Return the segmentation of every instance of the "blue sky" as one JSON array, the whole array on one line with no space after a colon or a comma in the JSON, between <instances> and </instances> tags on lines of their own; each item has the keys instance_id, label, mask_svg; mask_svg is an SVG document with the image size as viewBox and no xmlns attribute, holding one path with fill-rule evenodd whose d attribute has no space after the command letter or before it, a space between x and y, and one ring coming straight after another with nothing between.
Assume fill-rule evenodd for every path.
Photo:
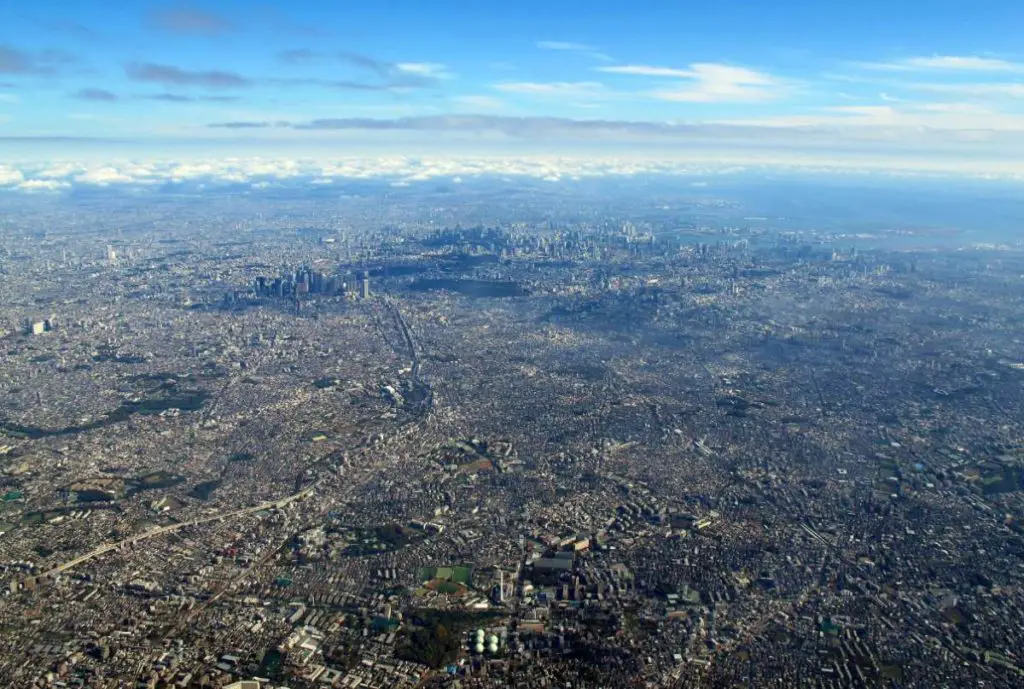
<instances>
[{"instance_id":1,"label":"blue sky","mask_svg":"<svg viewBox=\"0 0 1024 689\"><path fill-rule=\"evenodd\" d=\"M0 142L23 155L51 155L55 136L130 141L134 153L161 153L205 141L234 153L293 150L386 151L448 147L462 151L595 152L633 148L648 153L683 150L719 151L732 156L765 149L888 160L929 158L1005 167L1024 152L1024 6L1019 2L903 1L839 3L817 1L622 2L559 0L515 2L423 1L260 3L229 1L166 3L50 0L6 8L0 28Z\"/></svg>"}]
</instances>

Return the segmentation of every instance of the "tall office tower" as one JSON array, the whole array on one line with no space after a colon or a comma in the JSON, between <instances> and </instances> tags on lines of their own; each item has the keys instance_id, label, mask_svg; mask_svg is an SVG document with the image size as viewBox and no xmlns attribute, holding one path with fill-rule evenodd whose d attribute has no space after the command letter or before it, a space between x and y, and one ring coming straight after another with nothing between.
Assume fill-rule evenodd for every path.
<instances>
[{"instance_id":1,"label":"tall office tower","mask_svg":"<svg viewBox=\"0 0 1024 689\"><path fill-rule=\"evenodd\" d=\"M370 279L369 272L367 271L361 274L361 297L364 299L368 299L370 296Z\"/></svg>"},{"instance_id":2,"label":"tall office tower","mask_svg":"<svg viewBox=\"0 0 1024 689\"><path fill-rule=\"evenodd\" d=\"M113 266L117 264L117 255L115 249L110 245L106 245L106 260L108 265Z\"/></svg>"}]
</instances>

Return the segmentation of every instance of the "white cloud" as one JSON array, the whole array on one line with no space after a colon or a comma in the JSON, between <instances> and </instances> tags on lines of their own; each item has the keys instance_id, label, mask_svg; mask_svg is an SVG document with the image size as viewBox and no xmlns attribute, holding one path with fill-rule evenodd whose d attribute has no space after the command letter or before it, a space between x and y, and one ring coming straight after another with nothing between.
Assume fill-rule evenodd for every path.
<instances>
[{"instance_id":1,"label":"white cloud","mask_svg":"<svg viewBox=\"0 0 1024 689\"><path fill-rule=\"evenodd\" d=\"M1024 180L1024 158L975 156L978 145L1002 151L1006 141L1020 149L1024 139L1024 119L989 113L957 103L933 103L914 105L861 105L818 109L812 115L687 126L704 131L714 142L733 141L713 148L693 146L660 149L658 153L615 156L590 155L564 156L463 156L304 158L201 158L193 160L144 160L65 164L53 161L0 166L0 186L14 192L55 191L84 186L124 188L176 181L210 192L222 185L244 183L253 189L288 188L336 183L348 179L372 179L401 186L434 179L469 180L483 176L518 177L555 181L643 174L692 175L700 181L711 175L735 173L738 165L750 171L789 169L817 172L860 171L882 173L985 175ZM962 130L962 124L979 120L1003 131ZM75 170L62 178L39 176L63 168ZM885 146L890 153L866 153L879 147ZM837 154L834 142L840 141L846 148ZM137 178L129 170L145 171Z\"/></svg>"},{"instance_id":2,"label":"white cloud","mask_svg":"<svg viewBox=\"0 0 1024 689\"><path fill-rule=\"evenodd\" d=\"M952 56L934 55L932 56L919 56L888 62L864 62L854 63L857 67L885 71L908 71L937 70L967 72L1024 72L1024 64L998 59L973 56Z\"/></svg>"},{"instance_id":3,"label":"white cloud","mask_svg":"<svg viewBox=\"0 0 1024 689\"><path fill-rule=\"evenodd\" d=\"M23 182L17 185L17 189L24 191L55 191L68 188L71 186L68 182L53 180L30 179Z\"/></svg>"},{"instance_id":4,"label":"white cloud","mask_svg":"<svg viewBox=\"0 0 1024 689\"><path fill-rule=\"evenodd\" d=\"M4 186L18 184L24 180L24 175L20 170L7 167L0 166L0 186Z\"/></svg>"},{"instance_id":5,"label":"white cloud","mask_svg":"<svg viewBox=\"0 0 1024 689\"><path fill-rule=\"evenodd\" d=\"M445 65L437 63L399 63L395 66L398 71L405 73L424 77L444 79L451 78L451 74L447 70Z\"/></svg>"},{"instance_id":6,"label":"white cloud","mask_svg":"<svg viewBox=\"0 0 1024 689\"><path fill-rule=\"evenodd\" d=\"M599 67L598 70L603 72L616 74L658 77L669 77L692 78L696 75L692 70L642 65L619 65L615 66Z\"/></svg>"},{"instance_id":7,"label":"white cloud","mask_svg":"<svg viewBox=\"0 0 1024 689\"><path fill-rule=\"evenodd\" d=\"M623 65L600 67L599 71L613 74L684 80L679 88L663 89L648 94L656 99L677 102L707 103L714 102L747 102L771 100L780 97L786 88L786 84L781 80L769 74L746 68L714 63L693 63L685 69L646 65Z\"/></svg>"},{"instance_id":8,"label":"white cloud","mask_svg":"<svg viewBox=\"0 0 1024 689\"><path fill-rule=\"evenodd\" d=\"M880 119L884 119L892 116L897 112L892 106L861 105L857 106L837 106L824 108L825 110L836 113Z\"/></svg>"},{"instance_id":9,"label":"white cloud","mask_svg":"<svg viewBox=\"0 0 1024 689\"><path fill-rule=\"evenodd\" d=\"M985 116L995 114L990 108L974 103L926 103L915 106L915 109L927 112L964 114Z\"/></svg>"},{"instance_id":10,"label":"white cloud","mask_svg":"<svg viewBox=\"0 0 1024 689\"><path fill-rule=\"evenodd\" d=\"M591 46L578 43L561 41L538 41L537 46L542 49L560 51L590 51L595 49Z\"/></svg>"},{"instance_id":11,"label":"white cloud","mask_svg":"<svg viewBox=\"0 0 1024 689\"><path fill-rule=\"evenodd\" d=\"M651 95L655 98L667 101L701 103L724 102L755 102L771 100L781 97L789 87L781 80L765 73L745 68L713 63L696 63L690 65L689 70L683 70L688 81L681 88L655 91Z\"/></svg>"},{"instance_id":12,"label":"white cloud","mask_svg":"<svg viewBox=\"0 0 1024 689\"><path fill-rule=\"evenodd\" d=\"M937 93L955 94L970 97L993 98L1024 98L1024 83L959 83L939 84L919 83L909 84L908 87L915 90Z\"/></svg>"},{"instance_id":13,"label":"white cloud","mask_svg":"<svg viewBox=\"0 0 1024 689\"><path fill-rule=\"evenodd\" d=\"M50 178L63 178L84 170L81 164L75 163L60 163L53 166L47 167L42 170L35 173L35 177Z\"/></svg>"},{"instance_id":14,"label":"white cloud","mask_svg":"<svg viewBox=\"0 0 1024 689\"><path fill-rule=\"evenodd\" d=\"M96 169L89 170L73 178L76 182L92 184L103 186L114 183L128 183L136 181L132 177L121 172L113 167L104 167Z\"/></svg>"},{"instance_id":15,"label":"white cloud","mask_svg":"<svg viewBox=\"0 0 1024 689\"><path fill-rule=\"evenodd\" d=\"M871 134L872 130L880 130L885 137L895 140L905 139L916 132L932 130L946 132L942 135L961 141L979 140L978 132L1024 133L1024 115L1001 113L974 103L917 103L905 102L897 105L864 105L824 107L811 114L805 114L742 120L726 120L719 123L734 126L784 128L841 127L844 137L878 138L879 133Z\"/></svg>"},{"instance_id":16,"label":"white cloud","mask_svg":"<svg viewBox=\"0 0 1024 689\"><path fill-rule=\"evenodd\" d=\"M177 180L190 179L196 177L208 176L215 172L215 168L210 163L188 164L175 165L169 172L170 179Z\"/></svg>"},{"instance_id":17,"label":"white cloud","mask_svg":"<svg viewBox=\"0 0 1024 689\"><path fill-rule=\"evenodd\" d=\"M905 62L914 66L931 69L971 70L976 71L1020 71L1024 66L1003 60L977 57L973 56L933 56L911 58Z\"/></svg>"},{"instance_id":18,"label":"white cloud","mask_svg":"<svg viewBox=\"0 0 1024 689\"><path fill-rule=\"evenodd\" d=\"M538 48L545 50L575 53L599 61L609 62L613 60L610 56L602 52L597 48L593 46L576 42L558 41L538 41L536 44Z\"/></svg>"},{"instance_id":19,"label":"white cloud","mask_svg":"<svg viewBox=\"0 0 1024 689\"><path fill-rule=\"evenodd\" d=\"M506 82L495 84L494 88L503 92L539 96L582 97L600 95L606 92L605 86L598 82L586 81L588 82Z\"/></svg>"}]
</instances>

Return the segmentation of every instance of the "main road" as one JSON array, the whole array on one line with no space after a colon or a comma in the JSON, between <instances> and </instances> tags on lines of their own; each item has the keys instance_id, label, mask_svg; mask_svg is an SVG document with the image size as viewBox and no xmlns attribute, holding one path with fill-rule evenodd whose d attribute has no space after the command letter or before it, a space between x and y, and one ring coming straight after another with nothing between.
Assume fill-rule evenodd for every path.
<instances>
[{"instance_id":1,"label":"main road","mask_svg":"<svg viewBox=\"0 0 1024 689\"><path fill-rule=\"evenodd\" d=\"M291 495L254 506L238 509L189 521L154 528L139 534L128 537L114 543L109 543L98 547L91 551L46 571L38 576L43 577L53 577L86 562L99 557L113 550L161 535L197 525L254 513L267 509L284 507L294 501L311 495L319 481Z\"/></svg>"}]
</instances>

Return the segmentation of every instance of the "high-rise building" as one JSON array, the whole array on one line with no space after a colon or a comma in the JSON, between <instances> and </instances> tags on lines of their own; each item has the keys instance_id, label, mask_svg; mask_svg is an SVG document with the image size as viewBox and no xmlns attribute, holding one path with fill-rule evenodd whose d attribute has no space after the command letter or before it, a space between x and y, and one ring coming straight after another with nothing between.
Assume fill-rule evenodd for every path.
<instances>
[{"instance_id":1,"label":"high-rise building","mask_svg":"<svg viewBox=\"0 0 1024 689\"><path fill-rule=\"evenodd\" d=\"M370 279L369 272L363 272L361 275L361 297L364 299L370 299Z\"/></svg>"},{"instance_id":2,"label":"high-rise building","mask_svg":"<svg viewBox=\"0 0 1024 689\"><path fill-rule=\"evenodd\" d=\"M110 245L106 245L106 260L108 265L113 266L117 264L117 255L115 249Z\"/></svg>"}]
</instances>

